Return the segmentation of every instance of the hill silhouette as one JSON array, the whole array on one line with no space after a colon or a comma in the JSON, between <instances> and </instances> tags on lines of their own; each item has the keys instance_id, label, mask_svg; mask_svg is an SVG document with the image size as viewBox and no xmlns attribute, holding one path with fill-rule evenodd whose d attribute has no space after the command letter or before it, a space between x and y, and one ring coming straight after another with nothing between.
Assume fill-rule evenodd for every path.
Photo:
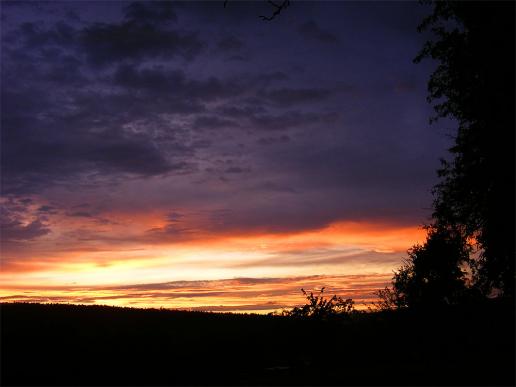
<instances>
[{"instance_id":1,"label":"hill silhouette","mask_svg":"<svg viewBox=\"0 0 516 387\"><path fill-rule=\"evenodd\" d=\"M354 314L352 318L317 319L276 316L227 314L97 306L16 303L1 305L1 385L514 385L514 305L499 299L472 306L463 305L424 311L401 310Z\"/></svg>"}]
</instances>

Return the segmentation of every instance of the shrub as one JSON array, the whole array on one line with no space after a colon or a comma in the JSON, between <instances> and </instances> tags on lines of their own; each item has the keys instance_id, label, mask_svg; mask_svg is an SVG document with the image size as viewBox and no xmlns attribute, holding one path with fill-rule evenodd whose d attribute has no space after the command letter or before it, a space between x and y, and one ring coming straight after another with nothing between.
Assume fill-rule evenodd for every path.
<instances>
[{"instance_id":1,"label":"shrub","mask_svg":"<svg viewBox=\"0 0 516 387\"><path fill-rule=\"evenodd\" d=\"M303 289L301 289L308 303L301 307L295 307L291 310L284 310L279 313L273 313L284 316L310 318L326 319L330 317L341 315L348 315L354 312L354 301L350 298L344 299L335 295L329 298L324 297L324 286L320 291L318 295L316 295L312 292L309 293Z\"/></svg>"}]
</instances>

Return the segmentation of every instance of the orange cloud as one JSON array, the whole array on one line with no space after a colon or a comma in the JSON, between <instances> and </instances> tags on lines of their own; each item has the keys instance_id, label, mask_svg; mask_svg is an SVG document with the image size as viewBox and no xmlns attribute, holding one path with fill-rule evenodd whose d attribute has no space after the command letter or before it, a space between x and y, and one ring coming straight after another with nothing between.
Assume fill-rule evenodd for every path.
<instances>
[{"instance_id":1,"label":"orange cloud","mask_svg":"<svg viewBox=\"0 0 516 387\"><path fill-rule=\"evenodd\" d=\"M324 286L329 297L334 294L355 299L358 309L366 307L377 298L373 292L384 287L391 277L383 274L372 275L330 276L314 276L275 278L241 278L206 281L180 281L161 283L152 283L105 287L105 286L84 287L76 286L64 286L10 287L0 290L0 300L4 302L55 302L147 307L161 307L192 310L247 312L264 313L279 309L302 305L306 301L299 289L303 288L317 292Z\"/></svg>"},{"instance_id":2,"label":"orange cloud","mask_svg":"<svg viewBox=\"0 0 516 387\"><path fill-rule=\"evenodd\" d=\"M334 287L337 293L346 293L363 301L372 295L374 289L381 288L392 275L392 270L398 266L405 251L413 244L424 240L425 231L417 227L402 227L397 225L357 222L336 222L320 229L286 233L207 233L164 243L156 243L141 236L150 228L159 226L160 216L153 214L143 218L128 219L120 225L114 224L99 237L85 232L77 246L67 243L57 235L51 240L39 242L26 252L2 263L0 294L6 300L27 299L43 301L108 303L114 305L157 306L184 308L204 307L237 310L254 307L248 310L270 310L303 301L299 294L299 287L321 286ZM134 290L123 292L114 288L130 284L161 283L182 281L206 280L211 285L207 288L185 287L180 290ZM219 279L240 277L261 278L303 278L298 282L263 283L251 286ZM366 283L350 281L352 274L367 276ZM323 275L324 281L308 279L315 274ZM371 282L375 275L381 276L381 282ZM125 230L132 230L128 235L118 235Z\"/></svg>"}]
</instances>

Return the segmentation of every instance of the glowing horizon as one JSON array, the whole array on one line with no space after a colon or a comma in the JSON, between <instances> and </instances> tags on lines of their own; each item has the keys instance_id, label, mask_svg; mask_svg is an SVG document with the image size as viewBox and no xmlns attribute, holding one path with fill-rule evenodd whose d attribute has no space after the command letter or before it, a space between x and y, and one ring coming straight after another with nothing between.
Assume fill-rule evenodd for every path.
<instances>
[{"instance_id":1,"label":"glowing horizon","mask_svg":"<svg viewBox=\"0 0 516 387\"><path fill-rule=\"evenodd\" d=\"M325 287L335 292L342 292L350 278L360 276L363 285L370 281L370 287L365 290L348 289L341 296L356 298L359 305L374 298L373 293L387 284L408 245L422 240L424 233L421 228L347 222L336 222L320 229L282 234L269 233L245 235L214 235L201 241L193 239L166 244L142 244L137 248L120 245L110 250L62 252L60 259L38 259L36 267L29 266L26 270L18 266L3 268L0 274L0 299L7 301L79 302L100 303L123 306L161 307L211 310L215 309L237 311L269 311L299 304L302 300L298 288ZM215 296L186 300L176 295L168 301L164 295L153 293L153 300L140 293L133 294L133 299L117 293L113 288L161 283L206 281L215 287L243 277L258 281L273 278L275 290L281 290L284 283L290 284L288 291L267 299L255 296L246 303L249 292L234 288L227 290L220 299ZM187 288L174 288L178 293L187 292Z\"/></svg>"}]
</instances>

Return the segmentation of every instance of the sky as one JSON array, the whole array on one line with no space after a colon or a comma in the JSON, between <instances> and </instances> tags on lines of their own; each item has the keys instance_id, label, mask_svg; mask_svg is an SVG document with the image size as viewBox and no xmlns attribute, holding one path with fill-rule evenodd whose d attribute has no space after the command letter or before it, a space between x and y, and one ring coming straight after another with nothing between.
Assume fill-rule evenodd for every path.
<instances>
[{"instance_id":1,"label":"sky","mask_svg":"<svg viewBox=\"0 0 516 387\"><path fill-rule=\"evenodd\" d=\"M258 18L273 11L267 2L228 2L224 9L223 2L119 2L115 1L59 2L1 2L1 228L0 301L65 302L220 311L265 312L304 303L300 287L351 297L363 306L375 298L374 291L386 286L412 244L424 242L423 224L429 221L432 201L431 188L437 181L436 170L451 143L447 121L429 126L432 109L426 100L426 83L436 64L428 61L416 65L412 61L429 36L417 32L417 25L432 10L416 2L304 2L292 0L291 5L271 22Z\"/></svg>"}]
</instances>

